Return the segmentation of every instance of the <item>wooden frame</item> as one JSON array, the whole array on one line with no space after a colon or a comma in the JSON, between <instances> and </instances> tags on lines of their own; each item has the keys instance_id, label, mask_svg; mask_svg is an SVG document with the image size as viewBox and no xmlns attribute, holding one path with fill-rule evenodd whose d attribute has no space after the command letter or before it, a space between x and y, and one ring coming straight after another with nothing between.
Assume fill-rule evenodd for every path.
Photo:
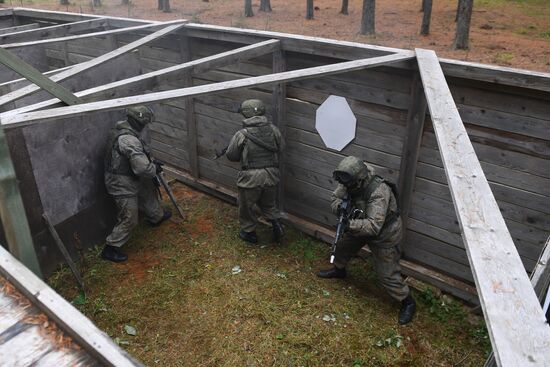
<instances>
[{"instance_id":1,"label":"wooden frame","mask_svg":"<svg viewBox=\"0 0 550 367\"><path fill-rule=\"evenodd\" d=\"M548 361L548 330L525 270L513 240L517 240L519 251L536 252L539 239L530 228L550 229L548 180L549 134L538 122L550 120L543 102L550 98L550 74L440 59L427 50L410 51L309 37L186 23L178 35L179 45L163 45L163 52L178 61L157 60L151 72L75 93L87 103L61 108L56 98L0 114L0 121L7 131L30 125L61 121L101 111L113 111L139 104L155 103L172 110L177 119L170 128L175 159L186 160L190 174L180 172L179 179L218 196L232 200L232 191L223 186L235 171L231 164L208 161L199 133L206 121L217 129L234 129L233 116L224 121L221 105L235 104L227 92L232 90L239 99L256 94L273 100L273 121L297 135L288 138L306 141L298 148L330 158L330 163L312 159L302 164L312 168L301 193L308 189L317 190L328 197L329 190L323 170L342 155L322 149L308 125L312 109L323 100L325 89L343 93L364 93L351 101L365 128L376 139L377 133L394 134L397 143L383 152L385 141L373 147L364 141L352 143L344 154L364 154L387 164L379 166L388 174L399 174L403 212L412 215L407 234L426 240L418 254L441 251L438 241L444 242L459 268L452 271L476 282L498 364L502 366L543 364ZM403 265L405 273L430 280L464 298L471 299L473 287L405 259ZM326 241L332 232L310 220L325 223L322 214L305 218L290 214L288 219L302 230ZM525 91L518 106L507 102L507 108L490 110L484 106L498 87L515 96ZM44 44L70 41L93 36L125 33L160 25L152 23L98 33L39 41ZM382 66L373 85L364 82L360 74L344 74ZM531 207L516 208L523 199L536 195L541 198ZM396 92L385 95L384 77L392 78ZM216 53L203 55L197 40L209 43ZM436 268L445 269L447 254L434 256ZM175 75L183 78L183 88L168 90ZM111 25L132 26L131 19L110 19ZM449 217L425 231L419 225L429 226L442 213ZM265 61L249 60L273 53L271 65L265 66ZM309 204L322 213L326 202L320 199ZM422 204L442 209L434 215L423 209ZM74 20L70 14L56 14L57 19ZM29 46L26 42L1 46L9 48ZM533 159L527 168L517 162L525 158ZM210 178L204 177L207 169L220 170ZM140 90L154 88L164 91L140 94ZM502 155L498 149L507 143L512 147ZM445 79L446 75L453 86L454 101ZM295 145L289 156L301 154ZM522 182L533 182L532 187L522 188ZM227 51L227 43L241 47ZM513 239L507 226L520 237ZM236 64L248 59L245 67ZM421 74L416 73L415 57ZM486 115L491 115L494 120L488 123ZM513 100L503 92L502 99ZM464 102L464 95L473 100ZM510 170L517 176L510 179ZM419 256L411 259L422 262Z\"/></svg>"},{"instance_id":2,"label":"wooden frame","mask_svg":"<svg viewBox=\"0 0 550 367\"><path fill-rule=\"evenodd\" d=\"M437 57L433 51L416 49L418 63L435 132L440 149L456 212L461 224L463 241L466 247L496 359L499 366L528 366L543 365L550 362L550 350L548 346L550 339L550 331L537 298L525 271L513 242L463 124L446 82Z\"/></svg>"}]
</instances>

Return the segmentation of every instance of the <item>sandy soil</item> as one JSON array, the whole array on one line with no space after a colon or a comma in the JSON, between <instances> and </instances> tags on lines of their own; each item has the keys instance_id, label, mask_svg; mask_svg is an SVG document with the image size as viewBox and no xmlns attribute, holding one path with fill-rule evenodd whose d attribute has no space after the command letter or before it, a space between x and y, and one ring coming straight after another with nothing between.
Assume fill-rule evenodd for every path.
<instances>
[{"instance_id":1,"label":"sandy soil","mask_svg":"<svg viewBox=\"0 0 550 367\"><path fill-rule=\"evenodd\" d=\"M156 9L156 0L132 0L131 6L121 5L119 1L104 1L101 8L91 8L88 1L81 0L68 6L59 6L57 1L48 0L30 1L23 0L12 5L69 11L112 15L136 18L166 20L182 18L197 22L219 25L294 33L410 49L417 47L433 49L443 57L550 72L550 1L542 0L476 0L471 29L471 48L467 51L456 51L451 48L454 38L456 0L442 0L434 2L430 36L419 36L422 15L419 11L421 0L377 0L376 21L377 34L374 38L359 34L362 0L349 0L349 15L338 14L342 3L338 0L315 0L315 20L305 20L305 0L298 5L293 0L272 0L273 13L259 12L259 0L253 0L254 17L244 18L242 0L171 0L172 13L162 13Z\"/></svg>"}]
</instances>

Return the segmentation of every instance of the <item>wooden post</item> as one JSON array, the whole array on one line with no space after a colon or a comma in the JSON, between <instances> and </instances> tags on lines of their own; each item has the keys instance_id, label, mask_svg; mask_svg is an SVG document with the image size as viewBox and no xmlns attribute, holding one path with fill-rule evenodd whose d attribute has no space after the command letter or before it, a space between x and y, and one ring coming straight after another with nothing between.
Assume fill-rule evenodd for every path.
<instances>
[{"instance_id":1,"label":"wooden post","mask_svg":"<svg viewBox=\"0 0 550 367\"><path fill-rule=\"evenodd\" d=\"M197 137L198 139L197 125L194 107L194 97L190 97L185 99L185 118L187 125L187 148L190 172L193 177L199 178L198 146ZM191 51L188 37L185 36L180 39L180 54L183 62L188 62L192 60ZM193 85L191 69L184 74L183 79L184 84L187 88Z\"/></svg>"},{"instance_id":2,"label":"wooden post","mask_svg":"<svg viewBox=\"0 0 550 367\"><path fill-rule=\"evenodd\" d=\"M0 127L0 216L10 252L36 275L42 279L42 275L29 227L25 211L21 197L12 161L3 127Z\"/></svg>"},{"instance_id":3,"label":"wooden post","mask_svg":"<svg viewBox=\"0 0 550 367\"><path fill-rule=\"evenodd\" d=\"M422 85L419 74L415 74L411 88L410 104L407 119L407 131L403 145L399 179L399 205L404 228L406 227L413 194L416 175L416 171L422 138L427 107L426 99L424 95Z\"/></svg>"},{"instance_id":4,"label":"wooden post","mask_svg":"<svg viewBox=\"0 0 550 367\"><path fill-rule=\"evenodd\" d=\"M423 18L421 28L421 32L420 30L421 35L428 35L429 33L431 17L432 9L432 0L423 0Z\"/></svg>"},{"instance_id":5,"label":"wooden post","mask_svg":"<svg viewBox=\"0 0 550 367\"><path fill-rule=\"evenodd\" d=\"M286 138L286 123L285 119L286 107L286 83L283 82L273 85L273 123L279 128L284 141ZM284 162L285 160L285 154L282 152L279 159L279 166L281 181L279 184L278 193L278 204L281 211L284 211L284 190L285 168ZM274 51L273 56L273 72L277 73L286 71L286 59L284 51L279 46L279 49Z\"/></svg>"},{"instance_id":6,"label":"wooden post","mask_svg":"<svg viewBox=\"0 0 550 367\"><path fill-rule=\"evenodd\" d=\"M528 278L523 265L477 157L453 99L437 57L433 51L416 49L418 63L435 133L457 217L460 223L461 233L485 318L497 364L502 367L513 366L531 367L547 365L550 361L550 349L548 345L550 338L550 331L538 299Z\"/></svg>"}]
</instances>

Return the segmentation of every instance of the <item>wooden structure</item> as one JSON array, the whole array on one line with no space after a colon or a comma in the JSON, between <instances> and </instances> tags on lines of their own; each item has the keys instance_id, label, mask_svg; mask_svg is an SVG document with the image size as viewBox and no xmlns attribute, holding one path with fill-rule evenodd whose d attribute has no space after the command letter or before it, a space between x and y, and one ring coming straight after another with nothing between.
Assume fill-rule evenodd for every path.
<instances>
[{"instance_id":1,"label":"wooden structure","mask_svg":"<svg viewBox=\"0 0 550 367\"><path fill-rule=\"evenodd\" d=\"M68 107L54 85L46 92L14 76L13 69L1 69L0 121L5 130L35 244L45 274L59 257L41 216L46 213L58 230L64 243L74 246L100 242L112 222L111 205L103 189L101 159L106 131L128 106L148 103L156 112L157 121L151 125L150 136L156 157L170 165L174 174L185 183L228 200L234 200L237 166L223 159L213 160L214 150L223 148L242 121L236 109L244 98L259 98L268 103L268 115L283 131L288 145L280 166L284 172L279 201L289 223L324 240L331 239L334 220L329 209L333 167L346 155L358 155L375 166L379 173L399 183L402 209L407 222L403 266L405 272L482 306L499 366L536 366L550 363L550 331L527 275L535 266L550 229L550 74L440 59L430 50L411 51L285 34L179 22L159 23L14 8L3 12L0 21L7 27L56 22L54 38L44 36L43 27L0 35L0 47L16 55L73 93L78 102ZM358 120L356 138L341 153L327 149L313 127L316 108L331 94L345 97Z\"/></svg>"}]
</instances>

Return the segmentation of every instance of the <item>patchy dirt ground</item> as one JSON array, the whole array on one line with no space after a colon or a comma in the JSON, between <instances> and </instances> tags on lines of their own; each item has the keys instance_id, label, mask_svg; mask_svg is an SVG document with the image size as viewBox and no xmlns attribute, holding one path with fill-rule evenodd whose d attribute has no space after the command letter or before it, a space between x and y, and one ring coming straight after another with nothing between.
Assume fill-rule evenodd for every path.
<instances>
[{"instance_id":1,"label":"patchy dirt ground","mask_svg":"<svg viewBox=\"0 0 550 367\"><path fill-rule=\"evenodd\" d=\"M120 0L103 0L103 6L91 9L89 0L72 0L70 6L60 6L56 0L11 0L3 6L21 6L77 12L104 14L147 19L169 20L179 18L210 24L301 34L411 49L417 47L433 49L442 57L508 66L550 72L550 0L475 0L471 31L471 48L467 51L453 51L451 47L454 37L456 0L435 0L432 15L431 35L423 37L419 35L422 13L419 12L421 0L378 0L376 6L376 37L368 37L359 34L362 0L349 0L349 16L339 14L341 0L315 0L314 4L316 8L314 20L305 20L305 1L283 0L271 0L273 12L265 13L258 10L260 0L253 0L254 17L248 18L243 17L243 0L171 0L172 13L165 14L156 9L157 0L132 0L130 6L122 5Z\"/></svg>"},{"instance_id":2,"label":"patchy dirt ground","mask_svg":"<svg viewBox=\"0 0 550 367\"><path fill-rule=\"evenodd\" d=\"M149 366L412 366L481 366L489 347L487 333L480 319L474 316L458 302L446 296L439 297L430 289L415 294L419 304L419 310L413 324L398 327L396 320L398 306L378 287L369 262L358 259L352 263L348 279L335 281L318 279L314 273L321 267L327 266L329 247L290 229L284 245L276 245L270 241L270 230L264 226L260 230L260 246L252 246L242 243L237 236L238 227L235 207L177 184L174 192L190 218L181 224L167 223L157 228L141 225L125 248L130 260L124 264L113 264L99 259L100 247L90 251L81 270L87 287L88 299L79 294L69 270L63 269L50 278L50 284L74 304L125 349Z\"/></svg>"}]
</instances>

